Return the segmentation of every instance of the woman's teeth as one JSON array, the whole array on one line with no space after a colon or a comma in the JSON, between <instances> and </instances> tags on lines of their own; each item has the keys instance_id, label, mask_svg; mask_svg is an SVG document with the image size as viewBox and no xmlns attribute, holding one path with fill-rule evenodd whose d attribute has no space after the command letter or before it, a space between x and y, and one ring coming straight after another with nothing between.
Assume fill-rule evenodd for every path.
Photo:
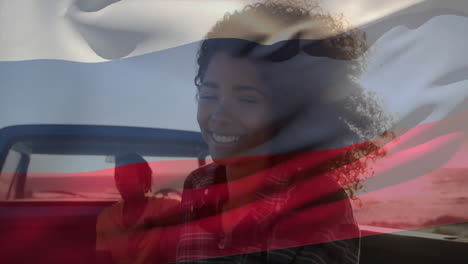
<instances>
[{"instance_id":1,"label":"woman's teeth","mask_svg":"<svg viewBox=\"0 0 468 264\"><path fill-rule=\"evenodd\" d=\"M241 136L226 136L213 133L212 134L212 138L216 141L214 142L221 143L233 143L238 141L240 137Z\"/></svg>"}]
</instances>

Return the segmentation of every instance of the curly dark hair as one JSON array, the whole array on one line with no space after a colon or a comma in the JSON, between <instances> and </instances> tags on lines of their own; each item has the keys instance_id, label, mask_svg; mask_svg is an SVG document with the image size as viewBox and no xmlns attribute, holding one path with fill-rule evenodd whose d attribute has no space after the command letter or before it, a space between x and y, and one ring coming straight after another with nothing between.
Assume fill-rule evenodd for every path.
<instances>
[{"instance_id":1,"label":"curly dark hair","mask_svg":"<svg viewBox=\"0 0 468 264\"><path fill-rule=\"evenodd\" d=\"M209 63L214 55L219 52L224 51L236 56L246 56L256 45L267 37L266 32L258 32L262 30L262 24L255 29L253 25L248 24L252 19L265 17L274 18L278 23L277 27L285 28L305 22L310 21L314 21L322 27L323 32L332 37L323 40L323 45L328 47L326 50L331 51L336 55L350 60L360 58L349 62L350 75L359 76L364 68L365 60L364 52L367 50L366 37L364 33L356 29L348 28L342 18L332 16L323 12L318 4L313 5L314 1L309 1L309 7L298 6L297 1L267 1L264 3L258 3L246 6L240 11L236 11L233 13L226 13L223 19L217 22L213 28L206 35L199 50L197 58L198 70L195 80L196 87L200 87L202 81ZM244 40L245 43L236 43L236 40ZM245 48L239 48L243 44ZM325 49L318 51L322 53ZM282 50L283 55L286 50ZM247 44L245 42L252 42Z\"/></svg>"},{"instance_id":2,"label":"curly dark hair","mask_svg":"<svg viewBox=\"0 0 468 264\"><path fill-rule=\"evenodd\" d=\"M311 21L320 27L314 27L314 30L320 30L327 37L321 40L319 48L315 45L304 51L312 56L333 58L347 61L345 71L330 72L329 79L339 79L349 87L353 86L353 92L345 99L336 105L341 115L337 117L343 124L343 129L348 136L340 140L347 145L362 142L339 157L319 166L319 171L340 171L333 175L338 183L342 185L352 196L354 191L361 187L360 180L362 175L371 173L367 165L369 160L374 160L387 154L380 147L394 136L389 131L392 119L383 110L377 102L375 94L363 89L356 81L365 68L367 47L365 34L357 29L348 27L342 17L336 17L322 11L319 5L314 2L310 2L306 5L297 1L268 1L245 6L242 10L226 14L222 20L217 23L206 36L199 49L197 59L198 71L194 80L196 87L200 89L209 64L213 57L220 52L225 52L234 57L247 57L267 38L269 33L264 24L254 25L253 21L258 18L268 18L274 20L276 28L285 29L292 26ZM298 50L293 48L302 36L300 32L291 39L285 41L280 49L266 58L273 63L287 60L296 55ZM380 137L386 140L371 140Z\"/></svg>"}]
</instances>

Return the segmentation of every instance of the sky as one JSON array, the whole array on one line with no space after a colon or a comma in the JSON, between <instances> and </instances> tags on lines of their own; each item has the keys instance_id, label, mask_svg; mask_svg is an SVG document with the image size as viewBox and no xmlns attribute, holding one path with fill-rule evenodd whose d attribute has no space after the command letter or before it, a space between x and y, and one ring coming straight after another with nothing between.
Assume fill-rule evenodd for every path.
<instances>
[{"instance_id":1,"label":"sky","mask_svg":"<svg viewBox=\"0 0 468 264\"><path fill-rule=\"evenodd\" d=\"M120 1L96 12L83 11L84 6L106 1L80 1L83 5L79 6L68 0L52 0L47 3L27 0L15 1L0 1L0 40L2 44L0 51L0 127L18 124L51 123L95 124L158 127L199 131L195 118L196 111L195 88L192 81L195 74L195 56L199 40L211 25L225 12L236 8L246 1L206 1L209 5L195 5L190 1L172 1L170 6L167 1ZM365 88L376 92L386 110L398 119L412 114L415 110L430 106L431 111L420 119L420 124L440 120L456 109L465 109L468 96L468 83L464 70L468 64L468 53L459 51L468 45L468 36L459 33L468 27L468 18L458 15L444 15L432 19L417 28L398 26L386 31L374 44L369 54L369 66L359 81ZM340 1L327 1L327 8L336 13L343 13L350 22L358 25L377 20L388 14L424 1L412 0L384 1L352 0ZM462 157L466 157L468 147L464 146L459 159L450 162L449 166L459 167L466 164ZM140 43L127 43L124 39L137 39ZM461 1L447 1L457 8ZM127 52L125 58L111 60ZM167 27L172 27L172 33L168 33Z\"/></svg>"}]
</instances>

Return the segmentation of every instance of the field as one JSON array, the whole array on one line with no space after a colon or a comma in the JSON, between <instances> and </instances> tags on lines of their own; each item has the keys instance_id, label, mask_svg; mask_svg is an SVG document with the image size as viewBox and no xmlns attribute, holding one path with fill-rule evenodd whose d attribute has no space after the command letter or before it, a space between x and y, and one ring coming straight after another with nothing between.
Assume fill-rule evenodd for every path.
<instances>
[{"instance_id":1,"label":"field","mask_svg":"<svg viewBox=\"0 0 468 264\"><path fill-rule=\"evenodd\" d=\"M448 168L437 170L424 176L400 184L385 188L361 193L353 203L357 220L360 224L386 227L398 229L419 229L422 231L431 232L468 237L468 169Z\"/></svg>"}]
</instances>

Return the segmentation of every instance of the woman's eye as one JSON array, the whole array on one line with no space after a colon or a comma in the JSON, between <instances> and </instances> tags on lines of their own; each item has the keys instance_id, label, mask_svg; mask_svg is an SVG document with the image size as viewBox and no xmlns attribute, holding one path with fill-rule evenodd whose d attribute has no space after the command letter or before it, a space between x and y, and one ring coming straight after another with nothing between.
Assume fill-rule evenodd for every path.
<instances>
[{"instance_id":1,"label":"woman's eye","mask_svg":"<svg viewBox=\"0 0 468 264\"><path fill-rule=\"evenodd\" d=\"M244 98L239 98L239 102L240 101L244 103L255 104L259 102L260 101L256 98L246 97L242 97Z\"/></svg>"},{"instance_id":2,"label":"woman's eye","mask_svg":"<svg viewBox=\"0 0 468 264\"><path fill-rule=\"evenodd\" d=\"M207 94L205 95L201 94L200 96L199 94L199 99L204 100L216 100L217 98L217 96L215 95L211 95Z\"/></svg>"}]
</instances>

